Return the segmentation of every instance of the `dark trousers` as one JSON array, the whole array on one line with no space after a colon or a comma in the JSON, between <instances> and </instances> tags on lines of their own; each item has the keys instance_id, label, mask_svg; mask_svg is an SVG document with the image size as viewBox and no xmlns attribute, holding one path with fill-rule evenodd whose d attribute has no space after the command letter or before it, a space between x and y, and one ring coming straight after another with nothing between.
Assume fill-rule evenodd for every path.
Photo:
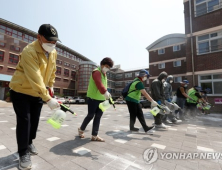
<instances>
[{"instance_id":1,"label":"dark trousers","mask_svg":"<svg viewBox=\"0 0 222 170\"><path fill-rule=\"evenodd\" d=\"M138 118L145 132L149 131L148 130L148 126L146 124L142 109L141 108L139 104L139 103L132 102L128 101L126 101L130 115L130 129L134 128L135 123L136 121L136 117Z\"/></svg>"},{"instance_id":2,"label":"dark trousers","mask_svg":"<svg viewBox=\"0 0 222 170\"><path fill-rule=\"evenodd\" d=\"M163 124L162 123L163 115L159 114L158 113L155 117L154 115L154 121L156 122L153 122L157 125Z\"/></svg>"},{"instance_id":3,"label":"dark trousers","mask_svg":"<svg viewBox=\"0 0 222 170\"><path fill-rule=\"evenodd\" d=\"M12 90L10 90L10 95L15 113L16 113L17 126L16 127L16 135L18 148L18 152L20 157L26 154L27 153L28 145L32 144L32 140L36 138L36 134L39 122L40 113L42 108L43 102L41 98L28 95L20 93L18 93Z\"/></svg>"},{"instance_id":4,"label":"dark trousers","mask_svg":"<svg viewBox=\"0 0 222 170\"><path fill-rule=\"evenodd\" d=\"M93 136L97 136L98 134L99 129L100 121L101 118L103 113L101 109L99 108L99 104L104 101L96 100L89 98L88 101L88 114L85 118L80 128L81 130L85 130L89 122L94 118L93 123L92 134Z\"/></svg>"},{"instance_id":5,"label":"dark trousers","mask_svg":"<svg viewBox=\"0 0 222 170\"><path fill-rule=\"evenodd\" d=\"M175 113L177 114L179 111L180 118L183 119L184 119L185 114L183 109L184 109L185 104L186 100L185 98L177 98L177 104L181 109L176 110Z\"/></svg>"}]
</instances>

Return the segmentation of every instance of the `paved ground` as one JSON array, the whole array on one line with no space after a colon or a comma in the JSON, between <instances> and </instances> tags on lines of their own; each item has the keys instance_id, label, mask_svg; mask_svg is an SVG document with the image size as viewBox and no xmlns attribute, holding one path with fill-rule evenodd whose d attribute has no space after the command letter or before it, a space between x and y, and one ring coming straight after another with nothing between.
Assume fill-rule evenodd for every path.
<instances>
[{"instance_id":1,"label":"paved ground","mask_svg":"<svg viewBox=\"0 0 222 170\"><path fill-rule=\"evenodd\" d=\"M117 111L112 108L105 112L102 118L99 135L105 139L106 143L90 142L92 123L88 125L85 135L86 139L80 139L77 135L77 129L87 113L87 105L71 105L71 107L79 116L68 115L61 129L56 130L46 123L52 112L45 104L42 111L37 137L34 142L40 154L36 156L32 156L33 168L31 169L44 170L58 169L65 170L70 170L74 169L79 170L85 169L96 170L100 169L105 170L137 170L141 169L148 170L183 170L187 169L202 170L222 170L222 160L203 160L197 159L191 160L185 160L159 159L152 164L147 164L142 157L145 150L154 147L158 149L158 153L163 152L222 152L222 116L217 114L212 114L178 125L174 125L167 130L157 130L154 135L150 135L144 134L142 129L137 133L130 133L128 128L129 116L126 105L117 105ZM15 132L16 123L15 122L15 114L11 105L0 101L0 169L18 169L18 159ZM153 118L150 114L148 109L144 109L144 115L149 126L153 122ZM136 126L141 127L137 120Z\"/></svg>"}]
</instances>

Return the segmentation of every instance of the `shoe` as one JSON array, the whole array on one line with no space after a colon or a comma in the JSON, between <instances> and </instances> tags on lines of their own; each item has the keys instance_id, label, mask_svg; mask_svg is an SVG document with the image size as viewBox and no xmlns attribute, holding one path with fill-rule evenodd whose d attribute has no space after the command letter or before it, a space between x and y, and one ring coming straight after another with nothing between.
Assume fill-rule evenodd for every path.
<instances>
[{"instance_id":1,"label":"shoe","mask_svg":"<svg viewBox=\"0 0 222 170\"><path fill-rule=\"evenodd\" d=\"M30 154L31 153L26 153L26 154L20 157L19 160L19 169L24 170L26 170L31 169L32 165Z\"/></svg>"},{"instance_id":2,"label":"shoe","mask_svg":"<svg viewBox=\"0 0 222 170\"><path fill-rule=\"evenodd\" d=\"M155 123L155 128L161 128L166 129L171 126L167 126L163 123L159 125L156 125Z\"/></svg>"},{"instance_id":3,"label":"shoe","mask_svg":"<svg viewBox=\"0 0 222 170\"><path fill-rule=\"evenodd\" d=\"M175 118L171 121L175 124L177 123L181 123L183 121Z\"/></svg>"},{"instance_id":4,"label":"shoe","mask_svg":"<svg viewBox=\"0 0 222 170\"><path fill-rule=\"evenodd\" d=\"M130 131L139 131L139 128L138 128L132 127L134 128L130 128Z\"/></svg>"},{"instance_id":5,"label":"shoe","mask_svg":"<svg viewBox=\"0 0 222 170\"><path fill-rule=\"evenodd\" d=\"M82 131L79 127L78 129L79 137L82 138L86 137L84 135L84 131Z\"/></svg>"},{"instance_id":6,"label":"shoe","mask_svg":"<svg viewBox=\"0 0 222 170\"><path fill-rule=\"evenodd\" d=\"M105 140L97 135L98 136L92 136L91 141L105 142Z\"/></svg>"},{"instance_id":7,"label":"shoe","mask_svg":"<svg viewBox=\"0 0 222 170\"><path fill-rule=\"evenodd\" d=\"M172 124L174 122L171 122L171 121L167 119L167 120L164 121L164 123L168 124Z\"/></svg>"},{"instance_id":8,"label":"shoe","mask_svg":"<svg viewBox=\"0 0 222 170\"><path fill-rule=\"evenodd\" d=\"M153 126L151 127L149 127L147 131L144 133L148 134L153 135L154 131L155 132L154 128L156 127Z\"/></svg>"},{"instance_id":9,"label":"shoe","mask_svg":"<svg viewBox=\"0 0 222 170\"><path fill-rule=\"evenodd\" d=\"M38 152L34 145L32 144L31 143L28 147L29 152L34 155L37 155L38 153Z\"/></svg>"}]
</instances>

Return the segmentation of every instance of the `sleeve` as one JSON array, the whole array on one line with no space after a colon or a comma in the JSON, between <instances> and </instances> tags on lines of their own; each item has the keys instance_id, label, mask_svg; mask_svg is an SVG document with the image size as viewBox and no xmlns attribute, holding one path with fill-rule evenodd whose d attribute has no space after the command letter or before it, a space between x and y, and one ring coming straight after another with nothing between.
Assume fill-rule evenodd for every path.
<instances>
[{"instance_id":1,"label":"sleeve","mask_svg":"<svg viewBox=\"0 0 222 170\"><path fill-rule=\"evenodd\" d=\"M32 53L25 50L24 50L21 55L21 62L23 66L23 68L25 75L27 78L33 90L36 91L43 100L44 101L46 101L52 98L50 96L48 92L48 91L45 86L43 79L43 78L40 71L38 58L37 54Z\"/></svg>"},{"instance_id":2,"label":"sleeve","mask_svg":"<svg viewBox=\"0 0 222 170\"><path fill-rule=\"evenodd\" d=\"M145 89L143 83L142 82L138 82L135 87L136 87L137 90L140 90Z\"/></svg>"},{"instance_id":3,"label":"sleeve","mask_svg":"<svg viewBox=\"0 0 222 170\"><path fill-rule=\"evenodd\" d=\"M153 93L153 97L154 95L157 101L160 100L164 99L163 98L161 95L161 90L160 92L161 88L160 90L161 86L160 83L156 82L153 82L152 85Z\"/></svg>"},{"instance_id":4,"label":"sleeve","mask_svg":"<svg viewBox=\"0 0 222 170\"><path fill-rule=\"evenodd\" d=\"M95 71L92 73L92 77L97 87L101 94L104 94L107 90L102 83L101 78L101 73L99 71Z\"/></svg>"},{"instance_id":5,"label":"sleeve","mask_svg":"<svg viewBox=\"0 0 222 170\"><path fill-rule=\"evenodd\" d=\"M56 51L54 59L55 61L54 62L53 69L48 85L50 86L48 87L53 87L53 85L55 82L56 73L55 75L56 71L56 61L57 57L57 53Z\"/></svg>"}]
</instances>

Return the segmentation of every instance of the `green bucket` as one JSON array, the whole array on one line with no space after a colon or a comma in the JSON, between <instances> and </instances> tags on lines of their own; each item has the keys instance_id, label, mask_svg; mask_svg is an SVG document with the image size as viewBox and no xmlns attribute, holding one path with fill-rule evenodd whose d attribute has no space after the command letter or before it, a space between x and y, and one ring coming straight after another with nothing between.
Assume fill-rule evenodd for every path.
<instances>
[{"instance_id":1,"label":"green bucket","mask_svg":"<svg viewBox=\"0 0 222 170\"><path fill-rule=\"evenodd\" d=\"M51 118L47 120L47 124L48 123L50 124L54 127L52 128L59 129L61 126L62 125L56 122L52 119Z\"/></svg>"}]
</instances>

